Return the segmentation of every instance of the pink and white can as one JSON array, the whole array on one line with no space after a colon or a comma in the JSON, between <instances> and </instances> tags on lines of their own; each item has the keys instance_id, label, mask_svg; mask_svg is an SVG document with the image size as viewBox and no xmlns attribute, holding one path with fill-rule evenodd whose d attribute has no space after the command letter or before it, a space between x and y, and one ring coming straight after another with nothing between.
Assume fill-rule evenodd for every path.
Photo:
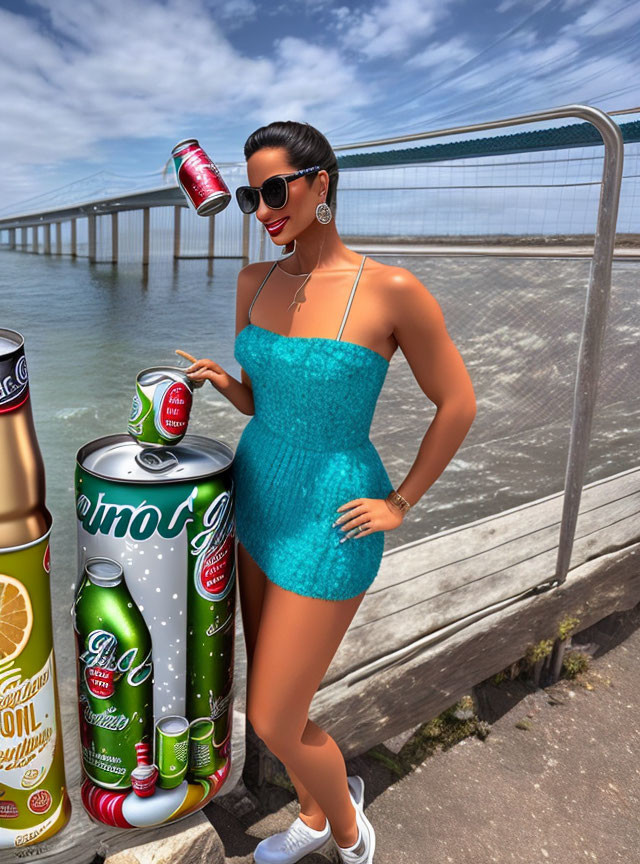
<instances>
[{"instance_id":1,"label":"pink and white can","mask_svg":"<svg viewBox=\"0 0 640 864\"><path fill-rule=\"evenodd\" d=\"M177 179L180 187L197 214L203 216L211 216L223 210L229 203L231 199L231 194L222 177L218 168L198 143L197 139L184 139L173 147L172 154Z\"/></svg>"}]
</instances>

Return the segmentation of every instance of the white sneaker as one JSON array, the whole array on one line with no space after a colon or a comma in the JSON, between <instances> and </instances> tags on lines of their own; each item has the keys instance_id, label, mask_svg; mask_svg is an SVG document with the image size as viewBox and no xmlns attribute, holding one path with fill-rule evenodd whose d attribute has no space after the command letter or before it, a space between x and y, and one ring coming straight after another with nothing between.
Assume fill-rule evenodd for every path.
<instances>
[{"instance_id":1,"label":"white sneaker","mask_svg":"<svg viewBox=\"0 0 640 864\"><path fill-rule=\"evenodd\" d=\"M326 844L331 838L331 831L329 821L325 820L325 827L320 830L312 829L298 816L287 830L275 834L260 841L253 852L255 863L260 864L293 864L312 852L316 851Z\"/></svg>"},{"instance_id":2,"label":"white sneaker","mask_svg":"<svg viewBox=\"0 0 640 864\"><path fill-rule=\"evenodd\" d=\"M357 805L362 806L364 799L364 780L358 775L347 776L347 780L349 788Z\"/></svg>"},{"instance_id":3,"label":"white sneaker","mask_svg":"<svg viewBox=\"0 0 640 864\"><path fill-rule=\"evenodd\" d=\"M342 847L335 843L341 861L345 864L372 864L375 847L375 832L364 811L364 782L360 776L356 775L348 777L349 793L356 812L356 821L359 833L356 841L352 846Z\"/></svg>"}]
</instances>

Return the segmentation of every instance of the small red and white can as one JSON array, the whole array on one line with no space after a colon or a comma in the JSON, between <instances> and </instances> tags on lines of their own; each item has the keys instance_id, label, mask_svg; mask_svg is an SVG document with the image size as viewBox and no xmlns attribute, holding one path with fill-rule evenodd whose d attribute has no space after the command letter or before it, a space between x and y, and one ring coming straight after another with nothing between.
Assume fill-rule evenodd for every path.
<instances>
[{"instance_id":1,"label":"small red and white can","mask_svg":"<svg viewBox=\"0 0 640 864\"><path fill-rule=\"evenodd\" d=\"M229 203L231 199L231 194L222 177L218 168L198 143L197 139L184 139L173 147L172 154L177 180L184 194L195 210L198 215L205 216L213 215L223 210Z\"/></svg>"}]
</instances>

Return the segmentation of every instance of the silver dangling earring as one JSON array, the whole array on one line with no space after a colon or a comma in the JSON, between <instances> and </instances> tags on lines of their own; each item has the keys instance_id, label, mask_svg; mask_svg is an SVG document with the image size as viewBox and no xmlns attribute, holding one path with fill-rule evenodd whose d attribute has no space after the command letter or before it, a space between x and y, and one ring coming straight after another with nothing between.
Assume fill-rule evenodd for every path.
<instances>
[{"instance_id":1,"label":"silver dangling earring","mask_svg":"<svg viewBox=\"0 0 640 864\"><path fill-rule=\"evenodd\" d=\"M319 222L323 224L327 224L331 221L332 217L332 212L330 208L325 202L319 203L316 208L316 217Z\"/></svg>"}]
</instances>

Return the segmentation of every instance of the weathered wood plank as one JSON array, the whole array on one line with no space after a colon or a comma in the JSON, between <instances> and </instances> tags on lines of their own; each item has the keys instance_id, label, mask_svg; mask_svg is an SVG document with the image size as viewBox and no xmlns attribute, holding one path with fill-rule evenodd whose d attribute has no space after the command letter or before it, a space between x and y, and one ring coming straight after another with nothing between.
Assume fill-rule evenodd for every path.
<instances>
[{"instance_id":1,"label":"weathered wood plank","mask_svg":"<svg viewBox=\"0 0 640 864\"><path fill-rule=\"evenodd\" d=\"M378 577L367 593L320 686L325 687L366 663L394 652L429 634L486 610L487 614L498 604L517 599L530 588L554 576L562 505L562 492L398 548L384 554ZM624 546L640 538L640 469L634 469L584 487L571 562L573 569L606 549Z\"/></svg>"},{"instance_id":2,"label":"weathered wood plank","mask_svg":"<svg viewBox=\"0 0 640 864\"><path fill-rule=\"evenodd\" d=\"M469 692L472 686L501 670L524 655L528 645L556 635L558 623L567 613L579 618L579 631L614 612L631 608L640 601L640 542L589 561L570 571L564 584L547 592L533 595L490 614L428 645L405 660L358 680L358 673L335 681L319 690L311 704L310 717L333 736L347 758L358 755L383 741L435 716Z\"/></svg>"}]
</instances>

